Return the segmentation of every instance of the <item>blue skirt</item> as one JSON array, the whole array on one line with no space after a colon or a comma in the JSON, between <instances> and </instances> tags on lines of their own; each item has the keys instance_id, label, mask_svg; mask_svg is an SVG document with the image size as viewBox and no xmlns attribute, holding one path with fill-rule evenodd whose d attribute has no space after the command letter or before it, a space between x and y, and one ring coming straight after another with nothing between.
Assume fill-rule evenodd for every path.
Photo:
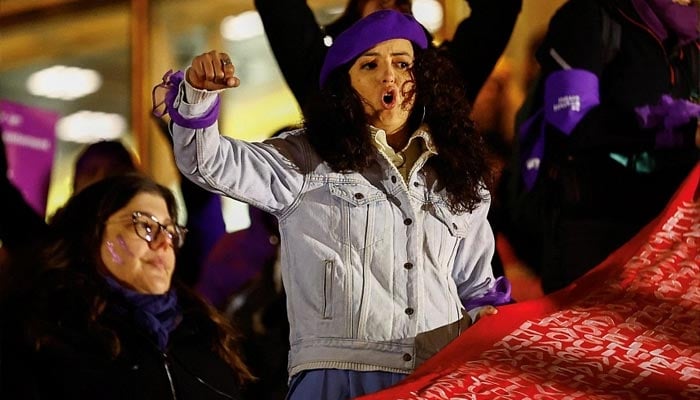
<instances>
[{"instance_id":1,"label":"blue skirt","mask_svg":"<svg viewBox=\"0 0 700 400\"><path fill-rule=\"evenodd\" d=\"M391 386L403 380L408 375L404 374L376 371L364 372L348 370L330 369L305 370L293 377L290 384L290 389L287 396L287 400L345 400L376 392L380 390Z\"/></svg>"}]
</instances>

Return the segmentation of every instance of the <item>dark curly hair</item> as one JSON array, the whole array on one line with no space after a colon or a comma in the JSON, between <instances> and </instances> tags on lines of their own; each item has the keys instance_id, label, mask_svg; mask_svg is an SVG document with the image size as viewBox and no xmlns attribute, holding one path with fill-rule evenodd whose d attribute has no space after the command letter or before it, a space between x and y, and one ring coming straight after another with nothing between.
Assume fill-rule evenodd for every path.
<instances>
[{"instance_id":1,"label":"dark curly hair","mask_svg":"<svg viewBox=\"0 0 700 400\"><path fill-rule=\"evenodd\" d=\"M101 318L113 297L99 271L104 266L99 251L107 219L123 207L138 194L149 193L164 198L171 218L176 222L178 215L175 197L169 189L141 174L126 174L103 179L87 187L69 199L65 206L58 211L50 221L50 235L39 260L43 270L37 280L38 284L32 295L33 313L27 328L34 349L52 343L60 336L51 322L57 318L68 318L71 326L83 326L94 341L111 357L117 357L121 351L121 343L117 333L104 324ZM233 368L241 384L253 378L237 352L238 335L223 317L191 290L180 284L174 283L182 311L209 322L213 350Z\"/></svg>"},{"instance_id":2,"label":"dark curly hair","mask_svg":"<svg viewBox=\"0 0 700 400\"><path fill-rule=\"evenodd\" d=\"M434 143L438 150L438 155L430 158L428 164L436 173L438 182L446 191L448 204L453 212L473 211L484 198L485 189L489 187L493 179L493 171L482 136L478 132L470 116L471 108L461 76L451 62L439 50L431 48L424 50L414 46L415 61L412 70L415 80L415 104L408 120L409 128L413 131L423 123L427 124ZM332 72L324 87L304 109L305 124L311 144L319 155L337 172L362 171L374 162L376 150L367 127L368 122L359 96L351 86L348 72L353 61Z\"/></svg>"}]
</instances>

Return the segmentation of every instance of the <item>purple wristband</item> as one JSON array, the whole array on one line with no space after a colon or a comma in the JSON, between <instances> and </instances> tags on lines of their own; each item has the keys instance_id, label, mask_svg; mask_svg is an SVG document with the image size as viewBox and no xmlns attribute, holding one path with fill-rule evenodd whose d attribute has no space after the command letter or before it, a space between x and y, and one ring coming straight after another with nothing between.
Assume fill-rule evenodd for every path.
<instances>
[{"instance_id":1,"label":"purple wristband","mask_svg":"<svg viewBox=\"0 0 700 400\"><path fill-rule=\"evenodd\" d=\"M208 109L206 113L198 117L192 118L187 118L181 115L174 104L179 92L180 85L184 78L184 74L181 70L173 73L170 69L163 77L163 82L153 88L154 91L159 88L163 88L167 90L165 96L164 103L167 112L174 123L182 127L190 129L202 129L213 125L218 119L220 108L220 97L218 96L212 106ZM159 117L162 115L155 115Z\"/></svg>"}]
</instances>

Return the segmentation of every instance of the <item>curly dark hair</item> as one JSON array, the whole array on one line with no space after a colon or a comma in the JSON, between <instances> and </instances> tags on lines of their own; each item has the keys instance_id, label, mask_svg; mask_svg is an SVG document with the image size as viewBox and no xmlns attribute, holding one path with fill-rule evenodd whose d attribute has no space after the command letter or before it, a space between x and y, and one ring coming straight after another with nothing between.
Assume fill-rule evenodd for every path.
<instances>
[{"instance_id":1,"label":"curly dark hair","mask_svg":"<svg viewBox=\"0 0 700 400\"><path fill-rule=\"evenodd\" d=\"M113 358L121 353L120 339L115 331L104 325L101 317L113 297L99 271L103 265L99 250L105 229L105 222L139 193L149 193L162 197L165 201L171 218L176 222L178 215L175 197L170 190L143 175L135 173L106 178L87 187L69 199L65 206L58 211L50 221L50 237L39 259L44 270L38 280L38 292L33 293L37 316L29 325L29 333L35 349L54 340L56 332L42 317L54 318L54 313L66 314L78 326L84 326L94 339ZM238 334L222 316L192 291L180 284L174 283L183 312L192 312L210 323L208 331L212 332L212 349L233 368L240 383L254 379L237 352Z\"/></svg>"},{"instance_id":2,"label":"curly dark hair","mask_svg":"<svg viewBox=\"0 0 700 400\"><path fill-rule=\"evenodd\" d=\"M485 191L493 181L493 170L482 135L478 133L474 121L470 118L471 106L464 88L463 79L451 62L439 50L431 48L424 50L414 46L415 61L412 70L415 80L415 104L408 120L409 128L413 131L423 123L427 124L434 143L438 150L438 155L430 158L427 164L436 171L438 183L446 190L448 204L453 212L473 211L484 198ZM332 72L324 87L304 109L305 124L311 144L322 159L338 172L361 171L370 166L375 159L376 150L367 127L368 122L359 96L351 86L348 71L354 60Z\"/></svg>"}]
</instances>

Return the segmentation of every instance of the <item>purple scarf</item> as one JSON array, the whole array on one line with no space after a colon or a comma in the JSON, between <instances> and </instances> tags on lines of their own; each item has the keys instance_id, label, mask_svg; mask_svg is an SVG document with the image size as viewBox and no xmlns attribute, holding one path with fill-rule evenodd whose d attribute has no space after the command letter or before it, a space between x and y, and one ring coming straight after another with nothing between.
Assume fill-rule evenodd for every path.
<instances>
[{"instance_id":1,"label":"purple scarf","mask_svg":"<svg viewBox=\"0 0 700 400\"><path fill-rule=\"evenodd\" d=\"M663 42L669 35L669 31L674 32L678 37L680 45L686 44L695 40L700 36L698 30L699 19L698 10L693 3L686 6L674 3L670 0L632 0L633 6L647 27L651 29Z\"/></svg>"},{"instance_id":2,"label":"purple scarf","mask_svg":"<svg viewBox=\"0 0 700 400\"><path fill-rule=\"evenodd\" d=\"M174 329L180 321L180 312L176 292L172 289L162 295L143 294L124 287L111 277L105 276L105 280L112 291L124 299L129 307L126 309L117 306L118 311L128 315L131 314L137 326L145 330L154 340L161 351L165 351L168 343L169 335Z\"/></svg>"}]
</instances>

